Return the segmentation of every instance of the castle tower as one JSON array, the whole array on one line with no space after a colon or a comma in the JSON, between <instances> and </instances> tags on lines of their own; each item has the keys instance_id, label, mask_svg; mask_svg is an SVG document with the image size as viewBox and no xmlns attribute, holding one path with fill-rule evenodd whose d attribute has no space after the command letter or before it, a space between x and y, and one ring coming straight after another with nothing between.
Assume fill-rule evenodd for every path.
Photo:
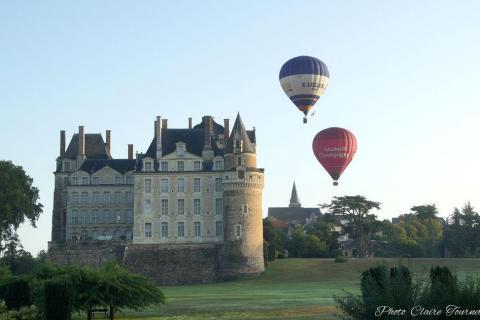
<instances>
[{"instance_id":1,"label":"castle tower","mask_svg":"<svg viewBox=\"0 0 480 320\"><path fill-rule=\"evenodd\" d=\"M225 279L242 277L243 276L264 272L263 244L262 203L262 194L264 178L263 169L256 168L255 131L246 131L241 118L238 114L229 138L225 146L224 154L225 160L225 171L223 175L224 217L224 249L221 258L221 277Z\"/></svg>"}]
</instances>

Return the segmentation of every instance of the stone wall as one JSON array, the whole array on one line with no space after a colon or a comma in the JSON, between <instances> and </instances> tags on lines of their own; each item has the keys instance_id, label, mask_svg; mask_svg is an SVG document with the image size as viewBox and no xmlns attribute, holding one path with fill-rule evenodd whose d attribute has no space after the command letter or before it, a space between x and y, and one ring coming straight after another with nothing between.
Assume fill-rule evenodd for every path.
<instances>
[{"instance_id":1,"label":"stone wall","mask_svg":"<svg viewBox=\"0 0 480 320\"><path fill-rule=\"evenodd\" d=\"M49 246L47 258L50 262L62 265L77 265L93 267L98 267L112 260L122 264L126 243L127 242L99 241L96 242L84 243L57 243L49 242Z\"/></svg>"},{"instance_id":2,"label":"stone wall","mask_svg":"<svg viewBox=\"0 0 480 320\"><path fill-rule=\"evenodd\" d=\"M124 265L124 267L133 272L149 278L158 285L170 285L204 283L219 281L218 272L220 246L213 244L160 245L156 244L128 244L124 242L103 241L105 242L81 243L69 243L63 244L49 243L48 261L62 265L78 265L94 267L98 267L112 260Z\"/></svg>"},{"instance_id":3,"label":"stone wall","mask_svg":"<svg viewBox=\"0 0 480 320\"><path fill-rule=\"evenodd\" d=\"M218 246L213 244L158 245L152 244L136 244L134 245L129 245L126 249L123 261L124 266L131 271L145 276L151 279L158 285L172 285L183 284L206 283L218 281Z\"/></svg>"}]
</instances>

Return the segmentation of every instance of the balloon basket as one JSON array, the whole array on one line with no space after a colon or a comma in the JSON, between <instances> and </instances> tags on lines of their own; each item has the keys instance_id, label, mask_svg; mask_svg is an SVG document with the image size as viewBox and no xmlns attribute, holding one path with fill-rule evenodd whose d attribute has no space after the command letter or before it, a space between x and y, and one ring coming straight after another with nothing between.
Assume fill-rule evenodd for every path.
<instances>
[{"instance_id":1,"label":"balloon basket","mask_svg":"<svg viewBox=\"0 0 480 320\"><path fill-rule=\"evenodd\" d=\"M338 186L338 181L334 181L333 184L333 186Z\"/></svg>"},{"instance_id":2,"label":"balloon basket","mask_svg":"<svg viewBox=\"0 0 480 320\"><path fill-rule=\"evenodd\" d=\"M303 121L304 124L307 123L307 117L305 117L304 116Z\"/></svg>"}]
</instances>

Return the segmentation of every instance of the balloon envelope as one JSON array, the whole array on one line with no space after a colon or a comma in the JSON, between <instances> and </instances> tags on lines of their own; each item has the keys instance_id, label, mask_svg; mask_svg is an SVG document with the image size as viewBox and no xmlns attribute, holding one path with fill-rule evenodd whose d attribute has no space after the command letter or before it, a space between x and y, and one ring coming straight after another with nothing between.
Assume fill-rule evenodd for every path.
<instances>
[{"instance_id":1,"label":"balloon envelope","mask_svg":"<svg viewBox=\"0 0 480 320\"><path fill-rule=\"evenodd\" d=\"M282 67L280 71L279 78L282 88L289 98L297 107L301 111L306 115L313 107L325 90L329 81L329 72L325 63L315 57L305 56L300 56L288 60Z\"/></svg>"},{"instance_id":2,"label":"balloon envelope","mask_svg":"<svg viewBox=\"0 0 480 320\"><path fill-rule=\"evenodd\" d=\"M355 136L348 130L337 127L332 127L320 131L315 137L312 145L313 151L317 159L320 163L335 181L339 179L341 175L353 158L357 149L357 142Z\"/></svg>"}]
</instances>

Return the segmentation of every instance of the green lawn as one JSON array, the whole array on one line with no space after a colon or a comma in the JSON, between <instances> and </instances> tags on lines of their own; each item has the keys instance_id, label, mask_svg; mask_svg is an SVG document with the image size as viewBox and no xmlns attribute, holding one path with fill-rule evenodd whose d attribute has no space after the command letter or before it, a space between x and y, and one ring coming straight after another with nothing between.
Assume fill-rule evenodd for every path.
<instances>
[{"instance_id":1,"label":"green lawn","mask_svg":"<svg viewBox=\"0 0 480 320\"><path fill-rule=\"evenodd\" d=\"M480 276L480 259L353 259L345 263L334 263L332 259L286 259L273 262L265 273L255 278L214 284L167 287L162 288L167 298L167 305L154 306L141 312L126 312L118 314L121 319L156 319L179 320L216 319L335 319L336 310L333 299L333 295L342 293L343 289L353 292L357 291L361 272L373 264L378 263L396 264L401 263L414 269L419 275L426 274L431 266L436 264L449 266L462 277L468 275Z\"/></svg>"}]
</instances>

